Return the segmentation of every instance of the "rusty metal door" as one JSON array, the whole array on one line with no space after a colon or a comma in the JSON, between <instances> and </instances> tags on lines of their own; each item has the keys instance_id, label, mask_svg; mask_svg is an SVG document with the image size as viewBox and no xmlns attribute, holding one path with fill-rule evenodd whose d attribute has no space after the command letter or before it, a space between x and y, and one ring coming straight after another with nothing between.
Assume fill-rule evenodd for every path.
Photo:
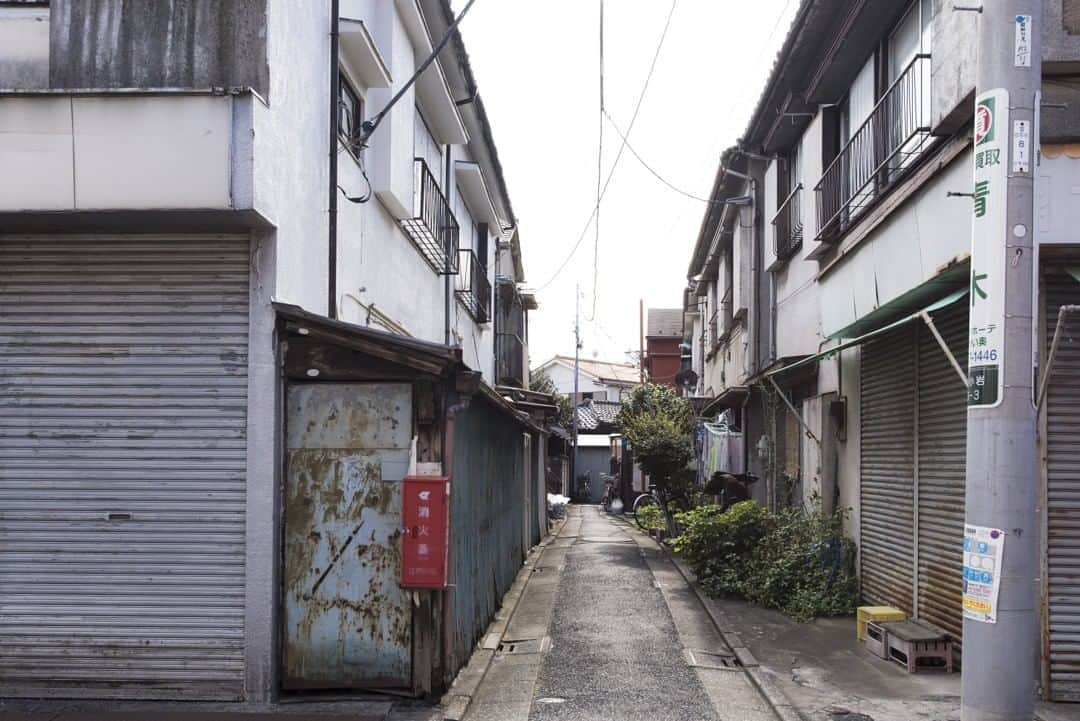
<instances>
[{"instance_id":1,"label":"rusty metal door","mask_svg":"<svg viewBox=\"0 0 1080 721\"><path fill-rule=\"evenodd\" d=\"M286 625L282 676L284 689L411 688L411 610L408 593L397 586L400 568L399 536L401 505L401 482L407 472L412 428L411 386L404 384L303 383L290 385L287 394L284 596Z\"/></svg>"},{"instance_id":2,"label":"rusty metal door","mask_svg":"<svg viewBox=\"0 0 1080 721\"><path fill-rule=\"evenodd\" d=\"M916 444L917 508L916 538L918 618L950 633L955 643L962 637L962 545L964 518L967 410L967 389L928 328L919 321L918 339L917 422ZM968 333L968 304L958 302L933 314L936 327L961 366L966 368Z\"/></svg>"},{"instance_id":3,"label":"rusty metal door","mask_svg":"<svg viewBox=\"0 0 1080 721\"><path fill-rule=\"evenodd\" d=\"M1045 402L1047 498L1047 538L1046 559L1048 616L1046 620L1049 686L1049 697L1056 701L1080 702L1080 316L1066 316L1052 368ZM1047 272L1044 283L1047 300L1044 305L1045 345L1043 359L1051 342L1060 306L1080 303L1080 286L1070 272Z\"/></svg>"},{"instance_id":4,"label":"rusty metal door","mask_svg":"<svg viewBox=\"0 0 1080 721\"><path fill-rule=\"evenodd\" d=\"M907 324L867 342L861 350L861 478L860 489L861 511L861 584L863 597L869 602L894 606L908 613L913 612L914 562L914 427L916 366L913 350L915 339L913 326Z\"/></svg>"}]
</instances>

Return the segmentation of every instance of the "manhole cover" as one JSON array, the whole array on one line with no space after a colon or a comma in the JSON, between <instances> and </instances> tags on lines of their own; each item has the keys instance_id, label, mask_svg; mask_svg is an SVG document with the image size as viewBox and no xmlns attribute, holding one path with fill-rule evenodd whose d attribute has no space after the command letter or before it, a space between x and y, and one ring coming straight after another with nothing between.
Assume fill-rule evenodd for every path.
<instances>
[{"instance_id":1,"label":"manhole cover","mask_svg":"<svg viewBox=\"0 0 1080 721\"><path fill-rule=\"evenodd\" d=\"M550 638L546 636L538 639L510 640L505 640L499 644L497 651L500 654L535 654L545 652L551 648Z\"/></svg>"},{"instance_id":2,"label":"manhole cover","mask_svg":"<svg viewBox=\"0 0 1080 721\"><path fill-rule=\"evenodd\" d=\"M692 649L684 649L684 654L690 666L695 667L711 669L735 669L739 668L741 664L735 655L731 654L721 653Z\"/></svg>"}]
</instances>

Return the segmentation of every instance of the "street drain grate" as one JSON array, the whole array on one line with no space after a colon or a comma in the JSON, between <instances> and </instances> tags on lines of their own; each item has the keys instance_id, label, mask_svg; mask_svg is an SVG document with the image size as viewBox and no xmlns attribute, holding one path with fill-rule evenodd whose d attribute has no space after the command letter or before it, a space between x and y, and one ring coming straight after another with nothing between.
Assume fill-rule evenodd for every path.
<instances>
[{"instance_id":1,"label":"street drain grate","mask_svg":"<svg viewBox=\"0 0 1080 721\"><path fill-rule=\"evenodd\" d=\"M533 568L533 573L545 573L555 572L557 573L563 571L563 566L537 566Z\"/></svg>"},{"instance_id":2,"label":"street drain grate","mask_svg":"<svg viewBox=\"0 0 1080 721\"><path fill-rule=\"evenodd\" d=\"M684 655L689 665L693 667L712 669L737 669L741 667L741 663L735 655L731 654L692 649L684 649Z\"/></svg>"},{"instance_id":3,"label":"street drain grate","mask_svg":"<svg viewBox=\"0 0 1080 721\"><path fill-rule=\"evenodd\" d=\"M497 653L505 655L512 654L536 654L545 652L551 649L551 645L550 638L546 636L538 639L510 640L505 640L498 645Z\"/></svg>"}]
</instances>

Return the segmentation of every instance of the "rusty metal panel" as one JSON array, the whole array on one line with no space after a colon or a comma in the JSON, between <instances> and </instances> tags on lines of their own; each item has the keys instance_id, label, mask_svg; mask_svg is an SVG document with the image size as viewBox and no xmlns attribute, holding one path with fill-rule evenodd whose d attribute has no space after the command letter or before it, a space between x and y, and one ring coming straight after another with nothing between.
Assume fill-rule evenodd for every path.
<instances>
[{"instance_id":1,"label":"rusty metal panel","mask_svg":"<svg viewBox=\"0 0 1080 721\"><path fill-rule=\"evenodd\" d=\"M965 499L967 390L941 348L925 325L919 322L918 431L918 521L917 525L918 589L918 617L947 632L957 641L961 640L962 547ZM968 335L968 304L959 301L934 314L935 325L959 363L966 368Z\"/></svg>"},{"instance_id":2,"label":"rusty metal panel","mask_svg":"<svg viewBox=\"0 0 1080 721\"><path fill-rule=\"evenodd\" d=\"M409 593L398 586L400 571L401 481L407 473L412 427L411 385L402 384L299 383L288 386L287 415L284 590L285 622L283 685L286 689L337 688L411 688L412 619Z\"/></svg>"},{"instance_id":3,"label":"rusty metal panel","mask_svg":"<svg viewBox=\"0 0 1080 721\"><path fill-rule=\"evenodd\" d=\"M0 236L0 696L196 699L238 700L243 696L244 640L248 310L248 239L243 236L68 235L64 236Z\"/></svg>"},{"instance_id":4,"label":"rusty metal panel","mask_svg":"<svg viewBox=\"0 0 1080 721\"><path fill-rule=\"evenodd\" d=\"M453 633L452 658L447 660L446 671L451 677L467 660L475 643L494 617L503 594L509 589L524 558L523 537L524 509L526 505L524 457L521 427L503 412L475 400L455 419L454 468L451 490L451 566Z\"/></svg>"},{"instance_id":5,"label":"rusty metal panel","mask_svg":"<svg viewBox=\"0 0 1080 721\"><path fill-rule=\"evenodd\" d=\"M860 547L862 596L869 602L894 606L910 614L913 610L914 566L914 441L915 381L914 326L907 324L865 344L861 353L861 410Z\"/></svg>"},{"instance_id":6,"label":"rusty metal panel","mask_svg":"<svg viewBox=\"0 0 1080 721\"><path fill-rule=\"evenodd\" d=\"M1047 535L1049 666L1050 698L1061 701L1080 701L1080 316L1067 316L1052 369L1046 398L1047 516ZM1046 342L1048 347L1055 327L1059 306L1067 304L1080 304L1080 284L1066 273L1048 273L1045 280L1047 300L1045 311Z\"/></svg>"}]
</instances>

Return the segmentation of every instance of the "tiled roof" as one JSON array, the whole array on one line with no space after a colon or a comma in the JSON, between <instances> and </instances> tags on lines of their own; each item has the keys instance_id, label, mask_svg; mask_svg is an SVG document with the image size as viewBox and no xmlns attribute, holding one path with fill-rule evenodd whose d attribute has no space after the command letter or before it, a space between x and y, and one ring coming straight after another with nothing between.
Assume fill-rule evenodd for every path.
<instances>
[{"instance_id":1,"label":"tiled roof","mask_svg":"<svg viewBox=\"0 0 1080 721\"><path fill-rule=\"evenodd\" d=\"M582 358L578 361L581 372L594 378L613 381L628 384L637 384L640 380L640 372L637 365L632 363L621 363ZM554 362L560 362L573 368L574 360L572 356L557 355L539 367L543 368Z\"/></svg>"},{"instance_id":2,"label":"tiled roof","mask_svg":"<svg viewBox=\"0 0 1080 721\"><path fill-rule=\"evenodd\" d=\"M601 424L613 426L621 404L617 402L607 401L587 400L577 407L578 423L579 430L596 430Z\"/></svg>"},{"instance_id":3,"label":"tiled roof","mask_svg":"<svg viewBox=\"0 0 1080 721\"><path fill-rule=\"evenodd\" d=\"M683 309L648 309L646 337L674 337L681 338L683 334Z\"/></svg>"}]
</instances>

